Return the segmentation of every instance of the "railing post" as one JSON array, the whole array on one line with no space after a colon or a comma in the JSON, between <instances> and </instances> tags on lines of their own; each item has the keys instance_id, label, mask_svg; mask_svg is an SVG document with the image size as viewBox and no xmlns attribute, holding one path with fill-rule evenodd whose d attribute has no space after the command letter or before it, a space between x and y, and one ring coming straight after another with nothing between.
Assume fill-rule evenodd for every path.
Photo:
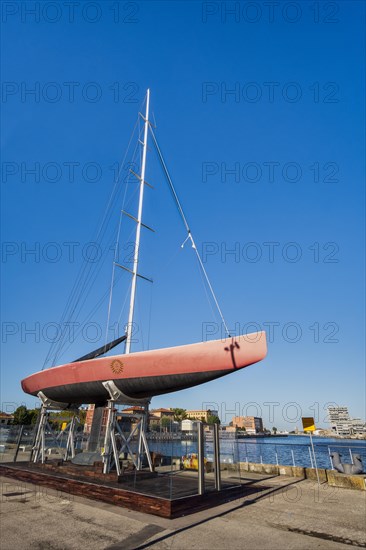
<instances>
[{"instance_id":1,"label":"railing post","mask_svg":"<svg viewBox=\"0 0 366 550\"><path fill-rule=\"evenodd\" d=\"M201 496L205 491L204 482L204 437L203 426L202 422L198 422L198 492Z\"/></svg>"},{"instance_id":2,"label":"railing post","mask_svg":"<svg viewBox=\"0 0 366 550\"><path fill-rule=\"evenodd\" d=\"M214 457L215 479L215 487L217 491L221 491L221 480L220 459L220 453L219 430L219 426L218 424L214 424Z\"/></svg>"},{"instance_id":3,"label":"railing post","mask_svg":"<svg viewBox=\"0 0 366 550\"><path fill-rule=\"evenodd\" d=\"M16 462L17 456L18 454L21 441L24 428L24 425L21 425L17 440L16 445L16 447L13 462Z\"/></svg>"},{"instance_id":4,"label":"railing post","mask_svg":"<svg viewBox=\"0 0 366 550\"><path fill-rule=\"evenodd\" d=\"M310 460L311 466L311 468L314 468L313 462L313 458L311 453L311 449L310 446L308 447Z\"/></svg>"}]
</instances>

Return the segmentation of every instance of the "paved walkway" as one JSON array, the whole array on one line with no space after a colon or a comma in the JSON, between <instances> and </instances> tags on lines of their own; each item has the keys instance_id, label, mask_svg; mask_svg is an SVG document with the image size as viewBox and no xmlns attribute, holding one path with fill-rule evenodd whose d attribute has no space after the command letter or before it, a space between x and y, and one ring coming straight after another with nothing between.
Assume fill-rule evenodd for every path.
<instances>
[{"instance_id":1,"label":"paved walkway","mask_svg":"<svg viewBox=\"0 0 366 550\"><path fill-rule=\"evenodd\" d=\"M258 550L315 549L340 549L352 546L366 548L365 520L366 504L366 492L333 488L323 485L319 490L314 482L281 476L264 479L261 475L245 474L254 482L267 488L257 494L215 508L182 518L170 520L126 510L121 508L6 478L1 478L1 520L2 550L28 549L33 550L67 550L85 548L89 550L122 550L152 548L157 550L178 549Z\"/></svg>"}]
</instances>

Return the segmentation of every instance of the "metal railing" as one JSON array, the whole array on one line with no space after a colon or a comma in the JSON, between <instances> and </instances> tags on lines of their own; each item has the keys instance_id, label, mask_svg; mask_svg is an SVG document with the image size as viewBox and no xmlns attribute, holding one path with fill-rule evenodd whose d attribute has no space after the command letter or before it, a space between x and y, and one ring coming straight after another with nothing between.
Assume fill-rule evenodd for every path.
<instances>
[{"instance_id":1,"label":"metal railing","mask_svg":"<svg viewBox=\"0 0 366 550\"><path fill-rule=\"evenodd\" d=\"M242 462L309 467L314 467L313 459L309 442L278 442L275 437L272 441L264 441L259 438L227 438L220 433L220 462L224 465ZM34 444L35 426L8 426L0 428L0 462L25 461L30 460L30 455ZM174 433L169 437L170 433L160 434L156 437L149 438L149 446L151 451L165 458L161 460L166 467L168 463L177 465L183 456L198 452L197 432L191 434L189 440L184 434ZM366 468L366 441L358 441L351 444L342 441L320 442L314 441L314 445L317 464L319 468L334 469L331 456L332 452L340 453L342 462L353 463L353 454L359 454ZM67 439L67 434L63 435L59 430L46 433L47 453L50 458L63 457ZM212 432L204 432L204 454L208 461L213 462L214 456L214 449ZM87 451L88 436L81 431L76 434L75 443L76 452ZM103 437L99 445L103 447Z\"/></svg>"}]
</instances>

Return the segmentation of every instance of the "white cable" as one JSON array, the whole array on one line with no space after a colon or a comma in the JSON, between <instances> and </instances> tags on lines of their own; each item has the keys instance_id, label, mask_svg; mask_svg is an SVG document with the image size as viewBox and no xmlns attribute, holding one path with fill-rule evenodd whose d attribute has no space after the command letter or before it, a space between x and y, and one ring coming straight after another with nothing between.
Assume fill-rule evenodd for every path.
<instances>
[{"instance_id":1,"label":"white cable","mask_svg":"<svg viewBox=\"0 0 366 550\"><path fill-rule=\"evenodd\" d=\"M172 193L178 209L188 234L187 238L185 240L182 245L182 249L189 238L192 244L192 248L195 250L199 263L212 296L217 309L221 318L226 334L230 337L229 331L223 315L216 296L204 266L190 229L182 207L178 197L172 181L168 170L164 160L156 138L151 125L150 126L150 130L158 155L160 161Z\"/></svg>"}]
</instances>

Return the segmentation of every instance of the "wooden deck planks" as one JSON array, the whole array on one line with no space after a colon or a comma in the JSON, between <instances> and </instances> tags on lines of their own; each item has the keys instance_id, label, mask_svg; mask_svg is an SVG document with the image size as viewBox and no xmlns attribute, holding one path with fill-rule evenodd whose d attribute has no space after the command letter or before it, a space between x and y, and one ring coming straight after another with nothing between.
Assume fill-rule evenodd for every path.
<instances>
[{"instance_id":1,"label":"wooden deck planks","mask_svg":"<svg viewBox=\"0 0 366 550\"><path fill-rule=\"evenodd\" d=\"M78 474L74 467L63 469L55 465L48 467L44 465L1 463L0 468L0 475L17 479L25 482L29 482L73 495L81 496L134 510L167 518L173 518L189 514L218 505L248 493L246 486L226 487L220 492L213 490L202 495L194 494L187 494L187 485L191 484L191 493L195 491L195 479L181 478L178 482L185 486L185 492L184 496L179 496L179 487L171 499L167 496L169 492L167 486L162 487L161 494L146 494L149 488L159 492L159 482L165 483L166 479L157 477L140 480L136 488L126 487L124 483L117 483L115 474L109 474L113 476L113 483L108 475L101 481L99 472L95 472L91 466L87 475L85 469ZM99 477L93 476L93 472L99 475ZM178 483L176 478L173 483Z\"/></svg>"}]
</instances>

